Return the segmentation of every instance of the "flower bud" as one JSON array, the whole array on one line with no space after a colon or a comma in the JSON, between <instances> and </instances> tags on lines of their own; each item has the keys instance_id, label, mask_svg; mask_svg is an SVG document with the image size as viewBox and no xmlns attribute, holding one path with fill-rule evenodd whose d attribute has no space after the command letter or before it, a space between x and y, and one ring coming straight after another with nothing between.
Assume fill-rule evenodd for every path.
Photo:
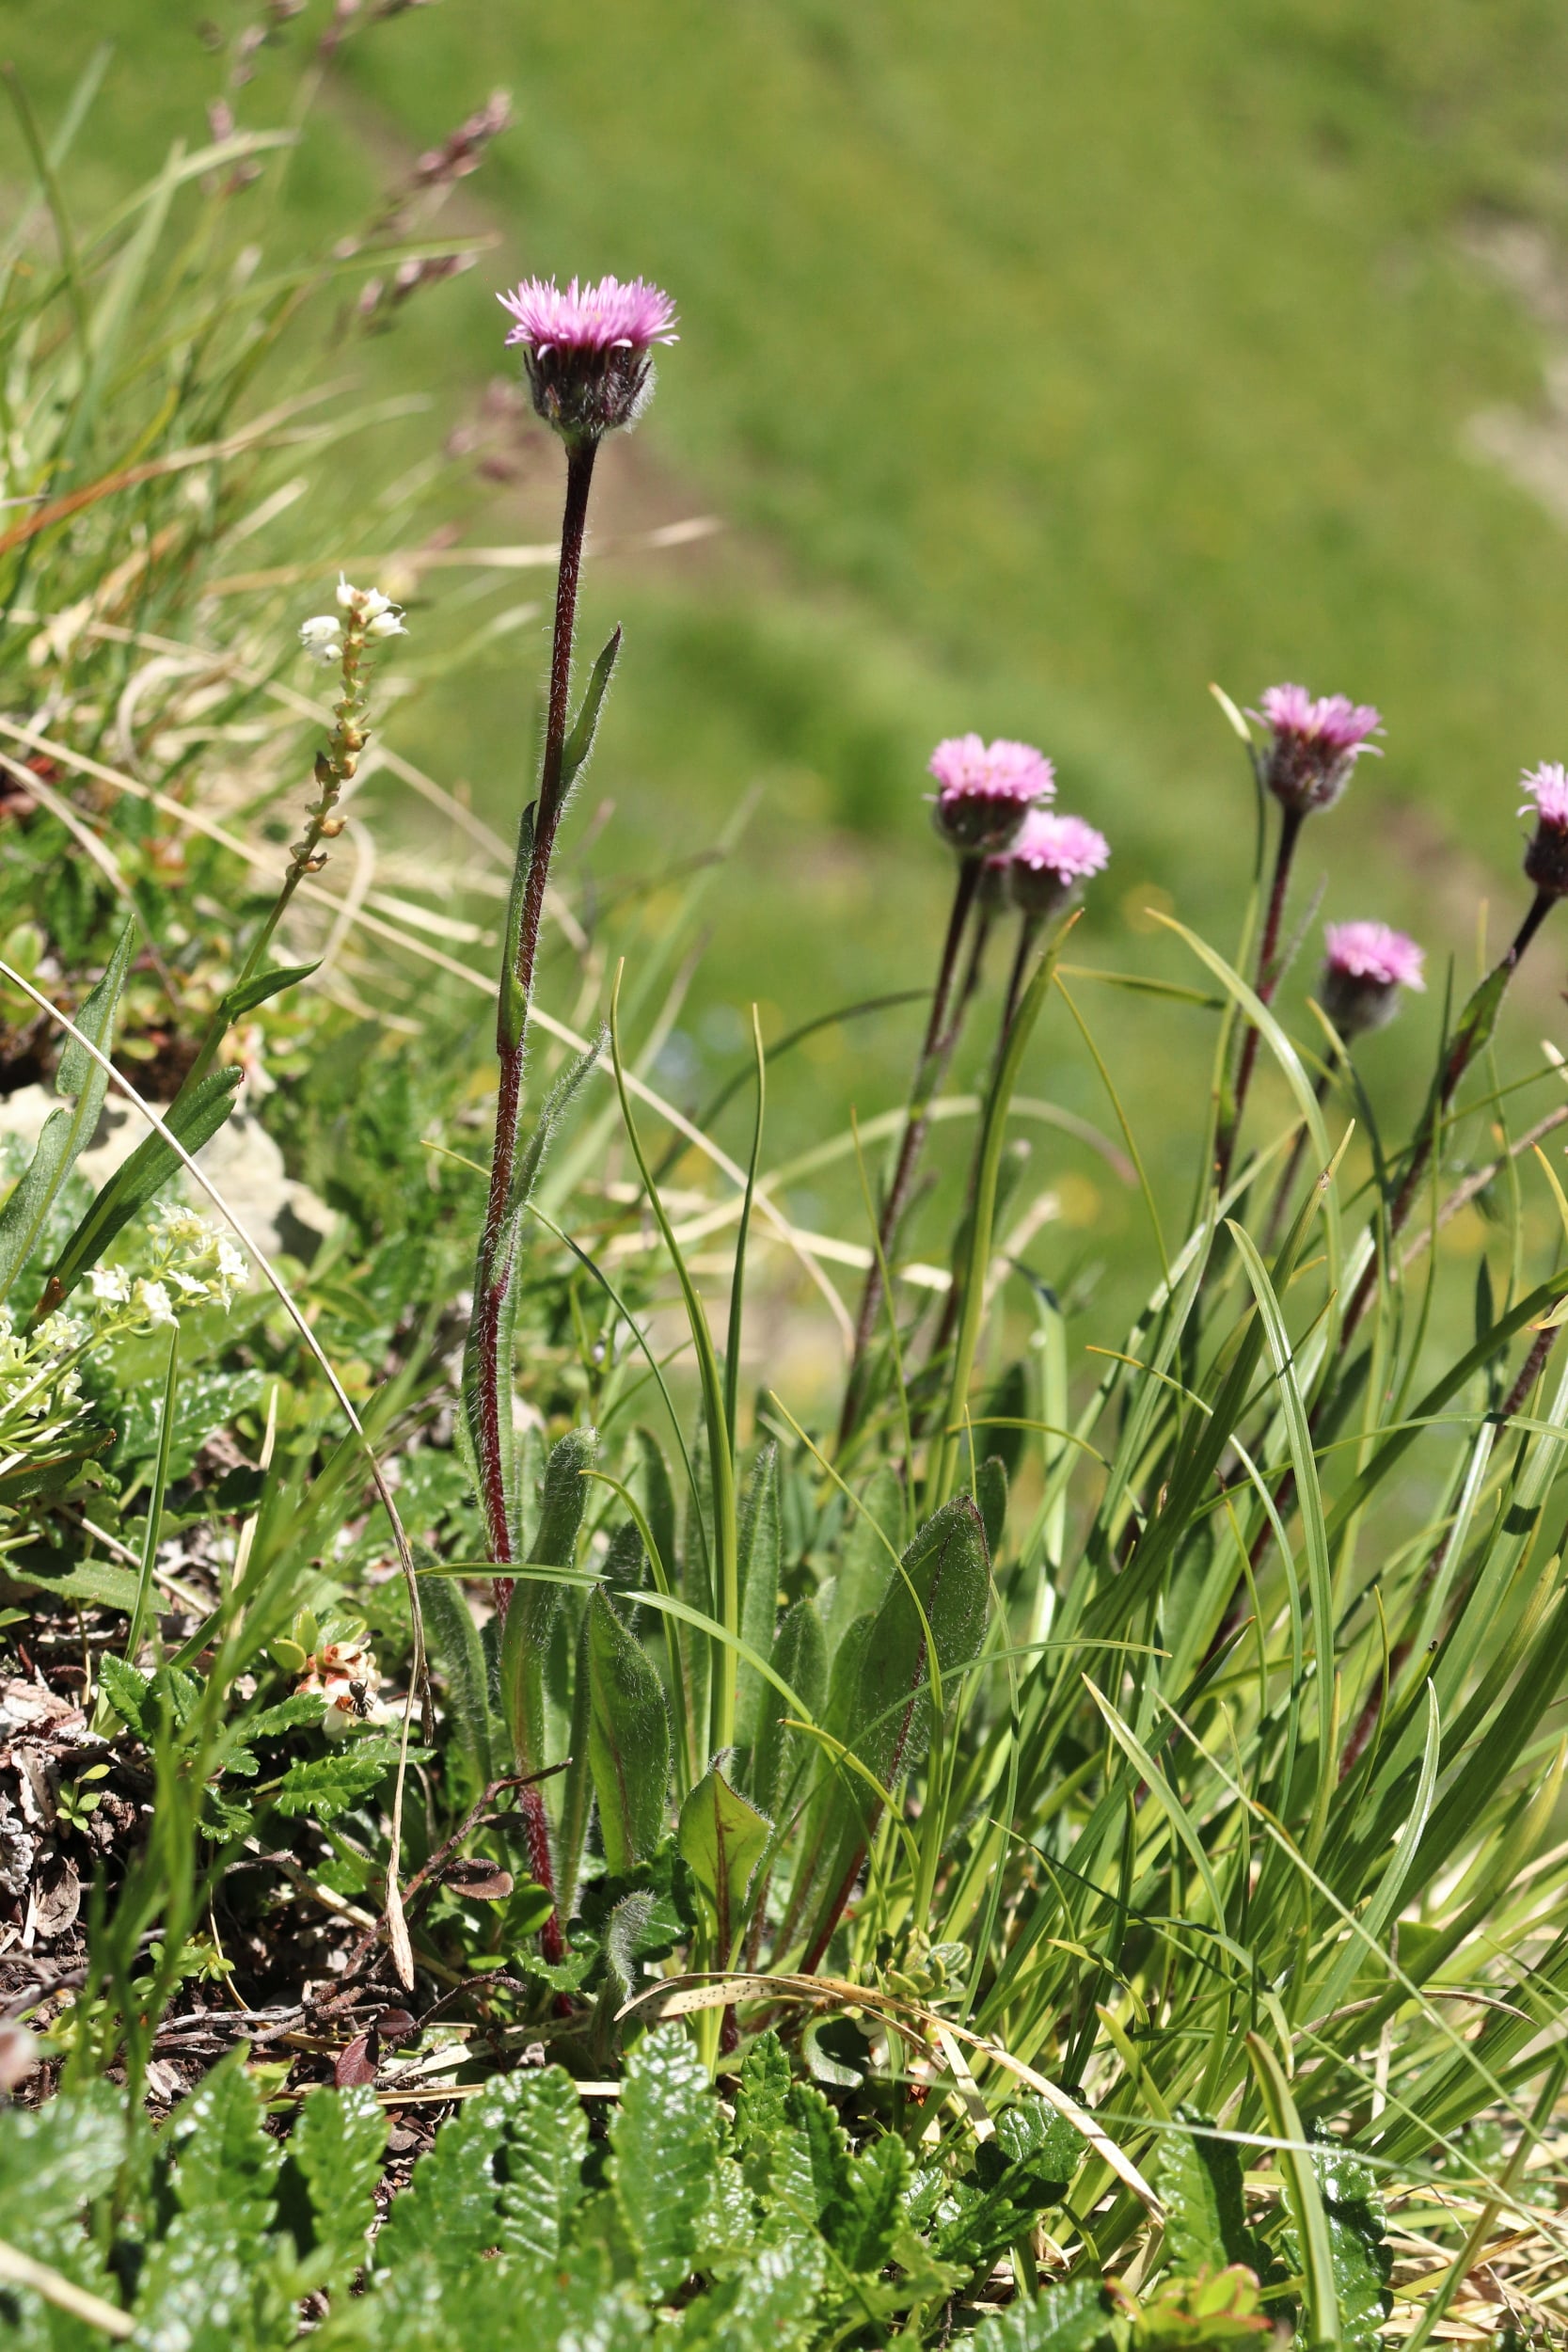
<instances>
[{"instance_id":1,"label":"flower bud","mask_svg":"<svg viewBox=\"0 0 1568 2352\"><path fill-rule=\"evenodd\" d=\"M641 278L623 284L610 277L594 285L573 278L563 293L553 281L531 280L498 297L516 323L505 341L520 347L536 414L569 442L596 441L608 431L635 422L652 387L651 346L676 342L673 304L660 289Z\"/></svg>"},{"instance_id":2,"label":"flower bud","mask_svg":"<svg viewBox=\"0 0 1568 2352\"><path fill-rule=\"evenodd\" d=\"M1536 831L1526 850L1524 872L1539 890L1555 898L1568 895L1568 771L1561 763L1546 763L1526 773L1521 781L1528 799L1521 815L1532 807L1537 818Z\"/></svg>"},{"instance_id":3,"label":"flower bud","mask_svg":"<svg viewBox=\"0 0 1568 2352\"><path fill-rule=\"evenodd\" d=\"M932 801L933 820L940 835L962 855L991 855L1008 850L1032 806L1053 796L1054 784L1053 764L1035 747L1001 738L988 745L975 733L938 743L927 768L941 788Z\"/></svg>"},{"instance_id":4,"label":"flower bud","mask_svg":"<svg viewBox=\"0 0 1568 2352\"><path fill-rule=\"evenodd\" d=\"M1084 880L1104 868L1110 854L1105 837L1079 817L1035 809L1028 812L1016 840L1005 858L990 862L1004 868L1007 893L1014 906L1032 920L1050 920L1067 910Z\"/></svg>"},{"instance_id":5,"label":"flower bud","mask_svg":"<svg viewBox=\"0 0 1568 2352\"><path fill-rule=\"evenodd\" d=\"M1347 1041L1385 1025L1396 1013L1402 986L1424 992L1424 952L1415 941L1381 922L1361 920L1325 927L1327 956L1322 981L1323 1008L1340 1037Z\"/></svg>"},{"instance_id":6,"label":"flower bud","mask_svg":"<svg viewBox=\"0 0 1568 2352\"><path fill-rule=\"evenodd\" d=\"M342 654L341 625L334 614L312 616L300 625L299 635L302 648L315 660L324 666L330 666L341 660Z\"/></svg>"},{"instance_id":7,"label":"flower bud","mask_svg":"<svg viewBox=\"0 0 1568 2352\"><path fill-rule=\"evenodd\" d=\"M1268 787L1283 806L1298 816L1328 808L1340 797L1363 751L1378 749L1367 739L1381 729L1380 713L1371 706L1353 706L1343 694L1313 699L1303 686L1288 684L1267 689L1262 697L1262 711L1249 714L1270 728L1271 739L1263 771Z\"/></svg>"}]
</instances>

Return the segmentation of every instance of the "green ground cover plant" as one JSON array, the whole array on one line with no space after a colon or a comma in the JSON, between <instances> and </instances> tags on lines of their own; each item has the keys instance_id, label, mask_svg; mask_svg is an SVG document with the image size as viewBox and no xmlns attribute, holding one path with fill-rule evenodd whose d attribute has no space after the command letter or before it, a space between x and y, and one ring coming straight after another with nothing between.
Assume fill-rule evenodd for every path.
<instances>
[{"instance_id":1,"label":"green ground cover plant","mask_svg":"<svg viewBox=\"0 0 1568 2352\"><path fill-rule=\"evenodd\" d=\"M506 297L541 464L564 491L549 665L538 697L505 590L429 617L398 567L332 580L319 553L383 418L339 380L343 337L470 255L434 208L496 133L478 113L389 199L272 253L263 207L312 91L277 134L222 121L100 215L71 200L97 70L54 115L11 85L32 178L2 259L0 1064L9 1118L0 1251L0 2322L19 2344L851 2344L1104 2347L1554 2338L1560 2291L1565 1452L1568 1207L1558 1171L1563 1064L1512 1037L1518 973L1554 953L1568 883L1568 774L1481 774L1502 831L1524 795L1532 821L1508 948L1466 986L1380 922L1338 923L1300 1019L1279 994L1309 924L1297 850L1377 793L1378 711L1287 685L1213 707L1236 789L1227 945L1166 917L1172 977L1120 971L1080 944L1079 905L1116 853L1026 742L950 736L929 760L952 914L931 924L904 1105L774 1142L768 1092L816 1024L749 1042L693 1116L661 1081L713 887L747 891L743 851L596 890L579 781L640 652L635 631L578 645L578 567L599 458L667 373L701 363L687 295L528 280ZM1147 1218L1146 1295L1130 1327L1042 1273L1036 1249L1061 1137L1122 1169ZM516 672L506 835L399 746L424 686L501 644ZM1174 1212L1116 1086L1120 1035L1156 1018L1182 1054L1189 1195ZM461 490L451 454L388 477L373 521L387 550L426 546ZM1424 1103L1410 1120L1362 1075L1361 1046L1420 987ZM385 849L365 815L394 784L439 815L451 891L424 839ZM781 1339L808 1311L839 1349L833 1388L791 1381ZM1112 1135L1054 1099L1068 1050L1102 1074ZM838 1231L810 1221L808 1186L841 1167L862 1206ZM1477 1260L1443 1248L1456 1218L1488 1219ZM110 1105L129 1104L131 1151L103 1166ZM948 1221L911 1221L939 1167ZM344 9L328 39L381 37Z\"/></svg>"}]
</instances>

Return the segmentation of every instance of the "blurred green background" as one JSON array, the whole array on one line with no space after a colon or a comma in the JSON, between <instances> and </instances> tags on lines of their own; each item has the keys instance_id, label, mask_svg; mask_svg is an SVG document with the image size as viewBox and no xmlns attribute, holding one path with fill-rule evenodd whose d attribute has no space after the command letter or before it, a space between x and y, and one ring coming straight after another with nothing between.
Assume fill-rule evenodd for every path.
<instances>
[{"instance_id":1,"label":"blurred green background","mask_svg":"<svg viewBox=\"0 0 1568 2352\"><path fill-rule=\"evenodd\" d=\"M1387 754L1307 836L1298 908L1403 922L1470 980L1483 898L1497 943L1518 905L1518 768L1568 752L1568 11L1528 0L603 0L590 12L515 0L441 0L376 21L366 0L321 86L279 198L285 239L370 204L499 86L517 115L441 221L495 235L479 267L410 300L387 335L344 339L342 364L369 398L415 388L432 405L346 447L340 485L347 515L472 413L504 361L495 289L529 273L651 275L677 297L683 323L645 425L607 453L585 628L626 623L627 653L584 805L614 801L592 854L602 878L699 853L752 787L762 793L736 868L709 899L710 949L662 1073L689 1100L732 1064L752 996L772 1033L841 1002L928 979L948 882L921 801L930 741L966 727L1036 739L1058 760L1061 803L1101 823L1115 846L1074 952L1086 961L1194 977L1146 910L1163 906L1233 945L1253 855L1252 791L1207 683L1246 704L1282 676L1380 704ZM243 127L278 121L331 8L277 23L240 87L229 77L257 2L8 0L3 41L48 121L101 40L115 52L71 179L84 207L151 169L225 89ZM542 618L399 715L400 744L508 828L525 786ZM1211 1015L1085 996L1161 1184L1187 1168L1208 1074ZM909 1009L827 1035L778 1074L773 1105L780 1152L897 1099L915 1035ZM471 472L456 522L487 544L549 537L560 472L553 447L528 426L504 481ZM1143 1228L1099 1162L1064 1144L1064 1261ZM1110 1122L1094 1064L1057 1013L1026 1084ZM1374 1090L1414 1101L1433 1000L1365 1053ZM713 515L719 533L658 555L616 555L619 533ZM415 628L462 633L467 585L429 574ZM1529 973L1519 1037L1557 1017L1561 942Z\"/></svg>"}]
</instances>

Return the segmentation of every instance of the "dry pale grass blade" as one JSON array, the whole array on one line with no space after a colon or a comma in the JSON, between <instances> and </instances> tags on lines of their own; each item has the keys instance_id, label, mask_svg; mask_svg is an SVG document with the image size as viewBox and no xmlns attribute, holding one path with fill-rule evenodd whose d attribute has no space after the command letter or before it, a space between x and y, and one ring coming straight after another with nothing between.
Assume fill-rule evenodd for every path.
<instances>
[{"instance_id":1,"label":"dry pale grass blade","mask_svg":"<svg viewBox=\"0 0 1568 2352\"><path fill-rule=\"evenodd\" d=\"M0 976L25 995L87 1055L167 1146L252 1257L323 1373L336 1401L360 1444L394 1540L408 1594L413 1637L410 1686L404 1714L387 1885L388 1933L403 1983L413 1986L412 1960L396 1883L409 1732L416 1699L421 1700L428 1715L430 1704L421 1605L411 1549L381 1465L341 1381L285 1281L225 1198L160 1116L75 1024L17 971L0 959Z\"/></svg>"}]
</instances>

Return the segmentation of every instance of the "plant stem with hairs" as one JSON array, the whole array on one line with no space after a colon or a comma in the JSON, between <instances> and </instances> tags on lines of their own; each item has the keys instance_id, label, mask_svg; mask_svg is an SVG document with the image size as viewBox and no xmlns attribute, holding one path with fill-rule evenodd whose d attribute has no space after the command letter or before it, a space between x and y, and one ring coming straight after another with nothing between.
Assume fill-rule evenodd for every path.
<instances>
[{"instance_id":1,"label":"plant stem with hairs","mask_svg":"<svg viewBox=\"0 0 1568 2352\"><path fill-rule=\"evenodd\" d=\"M1555 900L1555 894L1539 888L1509 950L1476 992L1460 1021L1388 1216L1387 1236L1390 1247L1403 1230L1432 1161L1435 1141L1459 1086L1470 1065L1490 1036L1504 992ZM1348 1345L1376 1291L1378 1261L1373 1254L1348 1306L1341 1330L1341 1346Z\"/></svg>"},{"instance_id":2,"label":"plant stem with hairs","mask_svg":"<svg viewBox=\"0 0 1568 2352\"><path fill-rule=\"evenodd\" d=\"M537 796L522 819L499 998L497 1046L499 1073L495 1136L484 1223L478 1252L468 1352L471 1374L470 1426L489 1560L502 1569L515 1559L508 1468L513 1414L512 1311L521 1219L514 1196L519 1160L528 1028L543 908L551 854L569 783L565 756L577 598L586 517L597 442L586 437L568 444L566 493L559 564L545 743ZM519 1795L531 1874L554 1900L555 1883L547 1820L541 1790L531 1784ZM544 1957L554 1964L565 1955L561 1921L553 1909L540 1935ZM492 1584L498 1616L504 1620L515 1583L499 1573Z\"/></svg>"},{"instance_id":3,"label":"plant stem with hairs","mask_svg":"<svg viewBox=\"0 0 1568 2352\"><path fill-rule=\"evenodd\" d=\"M562 778L578 577L596 442L587 438L569 446L544 751L537 799L524 817L518 854L518 878L499 993L497 1044L499 1076L495 1136L484 1224L478 1255L471 1335L476 1373L473 1434L489 1557L500 1568L514 1561L514 1537L509 1516L506 1455L512 1411L512 1366L502 1339L518 1241L511 1202L521 1131L528 1024L546 885L563 798ZM499 1574L493 1584L498 1613L504 1617L513 1588L513 1581Z\"/></svg>"},{"instance_id":4,"label":"plant stem with hairs","mask_svg":"<svg viewBox=\"0 0 1568 2352\"><path fill-rule=\"evenodd\" d=\"M968 855L960 863L929 1014L889 1186L884 1197L878 1226L879 1248L868 1270L858 1314L838 1432L841 1449L854 1432L863 1405L865 1359L882 1302L881 1263L891 1262L895 1237L909 1202L928 1126L929 1107L954 1052L972 987L966 979L951 1020L949 1012L963 939L981 877L983 859ZM977 958L971 968L977 974Z\"/></svg>"},{"instance_id":5,"label":"plant stem with hairs","mask_svg":"<svg viewBox=\"0 0 1568 2352\"><path fill-rule=\"evenodd\" d=\"M1255 992L1262 1006L1271 1005L1280 976L1275 967L1281 929L1292 867L1305 810L1288 806L1283 809L1281 828L1258 962ZM1243 1039L1232 1102L1215 1146L1215 1175L1217 1190L1223 1195L1227 1184L1236 1144L1256 1064L1259 1035L1256 1026L1249 1024Z\"/></svg>"}]
</instances>

